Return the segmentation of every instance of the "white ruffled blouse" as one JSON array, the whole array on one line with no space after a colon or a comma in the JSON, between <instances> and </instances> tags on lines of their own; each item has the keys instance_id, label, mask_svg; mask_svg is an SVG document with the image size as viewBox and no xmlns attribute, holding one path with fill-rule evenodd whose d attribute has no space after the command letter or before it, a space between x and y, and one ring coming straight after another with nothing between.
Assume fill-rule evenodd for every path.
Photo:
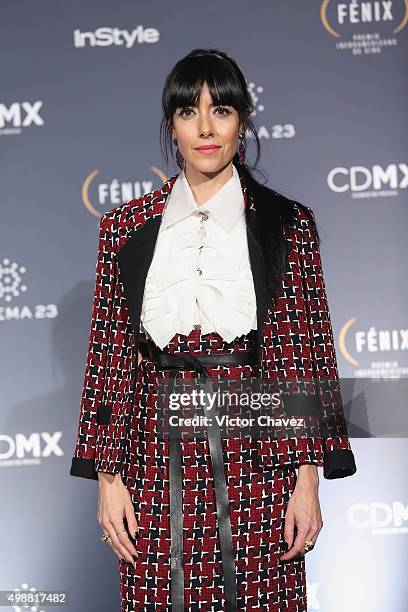
<instances>
[{"instance_id":1,"label":"white ruffled blouse","mask_svg":"<svg viewBox=\"0 0 408 612\"><path fill-rule=\"evenodd\" d=\"M256 308L256 298L249 258L244 210L244 199L238 172L233 164L233 173L230 179L208 200L202 205L197 205L184 171L180 172L167 199L151 263L146 280L142 305L140 327L162 350L177 333L188 335L195 328L201 328L201 334L216 332L229 342L257 327Z\"/></svg>"}]
</instances>

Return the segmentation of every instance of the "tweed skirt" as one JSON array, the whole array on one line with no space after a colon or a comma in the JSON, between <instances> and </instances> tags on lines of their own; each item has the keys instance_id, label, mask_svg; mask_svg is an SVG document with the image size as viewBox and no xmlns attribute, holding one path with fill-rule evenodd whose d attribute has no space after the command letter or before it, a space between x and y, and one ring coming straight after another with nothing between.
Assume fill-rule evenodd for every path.
<instances>
[{"instance_id":1,"label":"tweed skirt","mask_svg":"<svg viewBox=\"0 0 408 612\"><path fill-rule=\"evenodd\" d=\"M260 610L296 612L307 612L305 558L281 562L279 558L284 552L284 519L288 502L296 483L295 467L285 465L267 469L261 466L255 440L246 436L222 439L222 444L229 502L237 585L237 608L245 611ZM169 375L147 358L139 365L126 449L126 459L122 476L131 497L139 530L136 545L139 555L135 565L119 559L121 612L152 611L171 611L169 481L169 441L158 434L157 395L159 381ZM183 550L185 610L216 612L225 610L222 561L217 523L217 511L208 441L204 439L182 439L183 497ZM176 354L187 352L196 356L217 353L238 353L249 349L249 339L246 334L229 343L216 333L202 335L200 329L193 329L189 335L176 334L164 350ZM256 374L256 366L237 365L207 368L212 378L224 377L235 378ZM192 376L193 372L184 371L178 375ZM147 339L141 331L141 344Z\"/></svg>"}]
</instances>

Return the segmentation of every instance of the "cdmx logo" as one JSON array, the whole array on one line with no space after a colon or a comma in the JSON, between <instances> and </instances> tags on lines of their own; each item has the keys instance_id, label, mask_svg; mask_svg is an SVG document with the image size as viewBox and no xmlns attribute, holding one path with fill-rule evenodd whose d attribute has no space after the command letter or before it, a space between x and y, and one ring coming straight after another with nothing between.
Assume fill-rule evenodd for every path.
<instances>
[{"instance_id":1,"label":"cdmx logo","mask_svg":"<svg viewBox=\"0 0 408 612\"><path fill-rule=\"evenodd\" d=\"M347 167L338 166L333 168L328 172L327 179L327 183L330 190L336 193L341 193L350 192L354 198L362 194L370 195L370 193L382 195L394 195L399 190L408 188L408 165L404 162L397 162L383 166L379 164L374 164L370 167L359 165Z\"/></svg>"},{"instance_id":2,"label":"cdmx logo","mask_svg":"<svg viewBox=\"0 0 408 612\"><path fill-rule=\"evenodd\" d=\"M369 529L373 535L383 535L408 533L408 507L402 500L395 500L391 502L383 502L381 501L368 503L364 502L356 502L348 509L348 518L349 522L354 528L361 529Z\"/></svg>"},{"instance_id":3,"label":"cdmx logo","mask_svg":"<svg viewBox=\"0 0 408 612\"><path fill-rule=\"evenodd\" d=\"M359 27L365 24L389 24L392 28L392 33L396 34L402 30L406 25L408 21L408 0L401 0L397 1L389 0L350 0L346 2L337 0L323 0L320 11L320 17L323 25L330 35L336 38L341 38L340 30L345 26L352 26Z\"/></svg>"},{"instance_id":4,"label":"cdmx logo","mask_svg":"<svg viewBox=\"0 0 408 612\"><path fill-rule=\"evenodd\" d=\"M42 459L52 457L50 456L62 457L64 453L60 445L60 441L62 437L62 431L50 432L42 431L44 432L33 432L28 435L21 433L17 433L13 436L5 434L0 434L0 463L7 461L7 465L18 465L25 464L40 463Z\"/></svg>"},{"instance_id":5,"label":"cdmx logo","mask_svg":"<svg viewBox=\"0 0 408 612\"><path fill-rule=\"evenodd\" d=\"M23 102L14 102L7 106L3 103L0 103L0 129L13 128L23 128L33 126L44 126L44 121L40 114L40 110L43 104L42 100L32 103L25 101Z\"/></svg>"}]
</instances>

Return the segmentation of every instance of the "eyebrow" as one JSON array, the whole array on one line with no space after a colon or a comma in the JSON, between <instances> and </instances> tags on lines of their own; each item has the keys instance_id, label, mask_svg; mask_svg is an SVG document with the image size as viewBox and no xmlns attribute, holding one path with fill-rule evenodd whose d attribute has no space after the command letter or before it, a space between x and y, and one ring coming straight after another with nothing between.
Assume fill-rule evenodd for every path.
<instances>
[{"instance_id":1,"label":"eyebrow","mask_svg":"<svg viewBox=\"0 0 408 612\"><path fill-rule=\"evenodd\" d=\"M231 106L231 107L233 106L229 104L217 103L212 103L211 102L210 107L219 106ZM186 105L178 107L179 108L183 108L191 106L192 107L197 107L197 104L186 104Z\"/></svg>"}]
</instances>

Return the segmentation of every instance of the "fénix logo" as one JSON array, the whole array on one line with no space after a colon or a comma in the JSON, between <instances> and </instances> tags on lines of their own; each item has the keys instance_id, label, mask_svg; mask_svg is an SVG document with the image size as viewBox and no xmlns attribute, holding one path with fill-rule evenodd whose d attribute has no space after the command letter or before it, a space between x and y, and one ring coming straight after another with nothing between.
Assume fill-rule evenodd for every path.
<instances>
[{"instance_id":1,"label":"f\u00e9nix logo","mask_svg":"<svg viewBox=\"0 0 408 612\"><path fill-rule=\"evenodd\" d=\"M373 326L366 330L361 330L356 332L356 349L358 353L365 351L372 353L373 352L383 351L383 352L408 350L408 329L388 329L378 330Z\"/></svg>"},{"instance_id":2,"label":"f\u00e9nix logo","mask_svg":"<svg viewBox=\"0 0 408 612\"><path fill-rule=\"evenodd\" d=\"M44 121L40 114L40 110L43 104L43 101L37 101L33 103L26 101L21 102L14 102L7 106L6 104L0 102L0 131L6 131L7 129L14 130L34 126L44 126Z\"/></svg>"},{"instance_id":3,"label":"f\u00e9nix logo","mask_svg":"<svg viewBox=\"0 0 408 612\"><path fill-rule=\"evenodd\" d=\"M74 48L82 48L87 46L92 47L123 46L128 49L133 47L136 44L141 44L146 43L151 44L159 41L159 31L155 28L144 28L143 25L139 25L131 31L124 29L105 27L98 28L94 31L82 32L78 29L74 30Z\"/></svg>"},{"instance_id":4,"label":"f\u00e9nix logo","mask_svg":"<svg viewBox=\"0 0 408 612\"><path fill-rule=\"evenodd\" d=\"M404 328L386 329L388 328L377 329L374 325L366 330L360 329L352 329L357 322L357 318L351 318L342 327L339 334L339 345L341 353L348 362L355 366L359 365L359 361L351 354L370 355L381 353L394 353L398 351L408 351L408 329Z\"/></svg>"},{"instance_id":5,"label":"f\u00e9nix logo","mask_svg":"<svg viewBox=\"0 0 408 612\"><path fill-rule=\"evenodd\" d=\"M380 54L386 49L394 49L398 44L398 35L408 22L408 0L347 0L323 0L321 5L320 18L323 26L326 30L336 41L335 45L338 51L349 52L353 55L358 56Z\"/></svg>"},{"instance_id":6,"label":"f\u00e9nix logo","mask_svg":"<svg viewBox=\"0 0 408 612\"><path fill-rule=\"evenodd\" d=\"M350 192L353 198L385 197L398 195L399 190L408 188L408 165L405 163L392 163L385 167L375 164L370 167L359 165L347 167L338 166L330 170L327 176L327 183L331 191L338 193L343 193Z\"/></svg>"},{"instance_id":7,"label":"f\u00e9nix logo","mask_svg":"<svg viewBox=\"0 0 408 612\"><path fill-rule=\"evenodd\" d=\"M148 193L154 189L157 182L149 178L137 181L133 180L120 181L116 178L112 178L107 180L100 176L100 169L95 169L86 176L81 188L82 200L85 207L91 214L99 218L108 210L121 204L140 197ZM158 167L150 165L149 170L159 178L158 187L167 180L166 174Z\"/></svg>"},{"instance_id":8,"label":"f\u00e9nix logo","mask_svg":"<svg viewBox=\"0 0 408 612\"><path fill-rule=\"evenodd\" d=\"M370 529L373 535L385 535L399 533L408 533L408 507L402 501L395 501L388 503L380 502L362 503L355 503L349 508L348 515L348 520L353 527L360 529Z\"/></svg>"},{"instance_id":9,"label":"f\u00e9nix logo","mask_svg":"<svg viewBox=\"0 0 408 612\"><path fill-rule=\"evenodd\" d=\"M53 433L47 432L34 432L29 435L18 433L13 436L4 434L0 434L0 467L15 465L39 464L42 460L51 456L63 456L63 451L59 445L62 434L61 430Z\"/></svg>"},{"instance_id":10,"label":"f\u00e9nix logo","mask_svg":"<svg viewBox=\"0 0 408 612\"><path fill-rule=\"evenodd\" d=\"M337 28L348 25L359 27L365 24L388 24L393 26L393 32L397 33L406 25L408 17L408 0L365 0L358 2L355 0L349 0L348 2L332 0L323 0L321 7L321 19L324 26L330 34L336 37L340 36Z\"/></svg>"}]
</instances>

